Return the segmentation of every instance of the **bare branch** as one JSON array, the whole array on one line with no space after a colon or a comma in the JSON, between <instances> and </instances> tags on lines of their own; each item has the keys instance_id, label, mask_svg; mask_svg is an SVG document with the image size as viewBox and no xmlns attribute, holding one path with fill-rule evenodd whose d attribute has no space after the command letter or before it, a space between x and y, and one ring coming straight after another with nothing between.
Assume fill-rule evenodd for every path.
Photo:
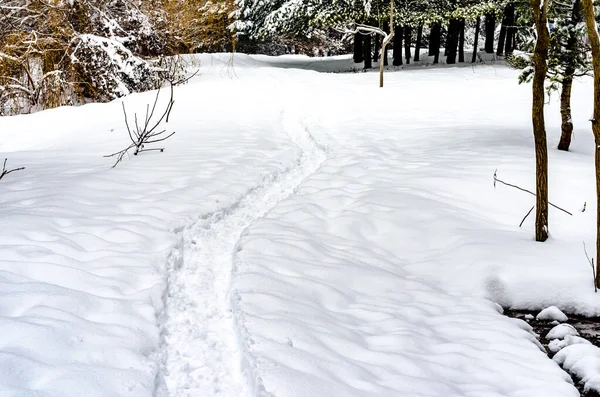
<instances>
[{"instance_id":1,"label":"bare branch","mask_svg":"<svg viewBox=\"0 0 600 397\"><path fill-rule=\"evenodd\" d=\"M163 121L168 122L170 114L174 104L174 92L173 85L170 83L170 97L165 109L157 120L153 121L160 95L162 89L158 88L152 107L147 103L143 126L139 124L137 113L134 114L134 131L131 127L128 120L128 115L124 103L122 105L124 115L125 123L131 143L126 148L103 157L112 157L117 156L117 159L112 168L117 166L128 152L133 149L133 155L137 155L142 152L153 151L158 151L163 152L165 148L145 148L148 145L164 141L173 136L176 132L167 133L167 129L157 130Z\"/></svg>"},{"instance_id":2,"label":"bare branch","mask_svg":"<svg viewBox=\"0 0 600 397\"><path fill-rule=\"evenodd\" d=\"M7 158L5 158L3 165L2 171L0 174L0 180L5 176L13 172L20 171L25 169L25 167L21 167L8 170L7 170L6 166L7 162Z\"/></svg>"},{"instance_id":3,"label":"bare branch","mask_svg":"<svg viewBox=\"0 0 600 397\"><path fill-rule=\"evenodd\" d=\"M494 173L494 187L496 187L496 182L498 182L507 186L512 187L532 195L533 195L535 198L536 194L532 192L531 191L509 183L503 181L497 178L497 169ZM572 213L554 204L549 202L549 205L561 211L566 213L571 216L573 215Z\"/></svg>"},{"instance_id":4,"label":"bare branch","mask_svg":"<svg viewBox=\"0 0 600 397\"><path fill-rule=\"evenodd\" d=\"M590 258L587 252L586 247L585 241L583 241L583 245L585 254L589 263L591 267L593 272L594 287L596 294L597 292L597 288L595 280L596 280L596 273L593 259L590 260Z\"/></svg>"}]
</instances>

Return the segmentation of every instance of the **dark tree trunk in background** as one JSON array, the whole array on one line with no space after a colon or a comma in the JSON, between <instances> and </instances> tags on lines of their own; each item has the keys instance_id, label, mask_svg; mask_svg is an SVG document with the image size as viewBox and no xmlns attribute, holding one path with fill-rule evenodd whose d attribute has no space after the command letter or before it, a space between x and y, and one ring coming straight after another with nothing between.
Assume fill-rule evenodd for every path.
<instances>
[{"instance_id":1,"label":"dark tree trunk in background","mask_svg":"<svg viewBox=\"0 0 600 397\"><path fill-rule=\"evenodd\" d=\"M422 36L423 30L423 26L419 26L417 30L416 46L414 58L414 61L420 61L420 55Z\"/></svg>"},{"instance_id":2,"label":"dark tree trunk in background","mask_svg":"<svg viewBox=\"0 0 600 397\"><path fill-rule=\"evenodd\" d=\"M362 63L363 61L363 37L361 33L357 32L354 36L354 63Z\"/></svg>"},{"instance_id":3,"label":"dark tree trunk in background","mask_svg":"<svg viewBox=\"0 0 600 397\"><path fill-rule=\"evenodd\" d=\"M431 30L429 44L429 55L434 57L433 64L438 64L439 62L440 47L441 35L441 27L439 23L435 23L431 25Z\"/></svg>"},{"instance_id":4,"label":"dark tree trunk in background","mask_svg":"<svg viewBox=\"0 0 600 397\"><path fill-rule=\"evenodd\" d=\"M508 6L507 6L504 11L500 32L499 39L497 47L496 55L501 56L503 56L506 37L507 18L507 14L506 14Z\"/></svg>"},{"instance_id":5,"label":"dark tree trunk in background","mask_svg":"<svg viewBox=\"0 0 600 397\"><path fill-rule=\"evenodd\" d=\"M395 29L393 41L393 66L399 66L403 64L402 57L403 26L396 26Z\"/></svg>"},{"instance_id":6,"label":"dark tree trunk in background","mask_svg":"<svg viewBox=\"0 0 600 397\"><path fill-rule=\"evenodd\" d=\"M564 75L561 86L560 108L561 118L561 137L558 146L558 150L568 151L571 143L573 128L571 108L571 95L573 80L575 69L572 65L567 65L564 71ZM580 0L575 0L573 5L571 19L568 24L575 27L583 21L583 18ZM574 31L571 29L565 48L566 51L576 51L577 37Z\"/></svg>"},{"instance_id":7,"label":"dark tree trunk in background","mask_svg":"<svg viewBox=\"0 0 600 397\"><path fill-rule=\"evenodd\" d=\"M363 54L364 60L364 68L367 69L371 69L372 67L372 54L371 52L372 48L372 44L371 35L369 34L364 36L363 40L364 44L364 50Z\"/></svg>"},{"instance_id":8,"label":"dark tree trunk in background","mask_svg":"<svg viewBox=\"0 0 600 397\"><path fill-rule=\"evenodd\" d=\"M405 53L406 65L410 64L411 54L412 28L410 27L405 27L404 31L405 35Z\"/></svg>"},{"instance_id":9,"label":"dark tree trunk in background","mask_svg":"<svg viewBox=\"0 0 600 397\"><path fill-rule=\"evenodd\" d=\"M473 50L472 59L472 63L474 63L477 61L477 57L478 45L480 29L481 19L480 17L477 17L475 24L476 24L475 29L474 45Z\"/></svg>"},{"instance_id":10,"label":"dark tree trunk in background","mask_svg":"<svg viewBox=\"0 0 600 397\"><path fill-rule=\"evenodd\" d=\"M506 36L505 47L504 52L505 56L509 55L513 53L514 45L514 37L516 33L515 20L515 7L512 3L506 6Z\"/></svg>"},{"instance_id":11,"label":"dark tree trunk in background","mask_svg":"<svg viewBox=\"0 0 600 397\"><path fill-rule=\"evenodd\" d=\"M430 32L428 52L428 56L434 56L439 50L440 25L436 23L434 23L430 25Z\"/></svg>"},{"instance_id":12,"label":"dark tree trunk in background","mask_svg":"<svg viewBox=\"0 0 600 397\"><path fill-rule=\"evenodd\" d=\"M374 38L374 45L373 62L377 62L379 59L380 52L381 48L381 45L383 38L377 35Z\"/></svg>"},{"instance_id":13,"label":"dark tree trunk in background","mask_svg":"<svg viewBox=\"0 0 600 397\"><path fill-rule=\"evenodd\" d=\"M450 24L448 29L447 48L446 54L447 58L446 64L456 64L456 59L459 34L459 25L460 25L459 21L455 19L451 19Z\"/></svg>"},{"instance_id":14,"label":"dark tree trunk in background","mask_svg":"<svg viewBox=\"0 0 600 397\"><path fill-rule=\"evenodd\" d=\"M485 52L489 54L494 53L494 42L495 30L496 18L494 14L489 14L485 16Z\"/></svg>"},{"instance_id":15,"label":"dark tree trunk in background","mask_svg":"<svg viewBox=\"0 0 600 397\"><path fill-rule=\"evenodd\" d=\"M459 62L464 63L465 61L464 53L465 39L465 21L466 20L462 19L459 22Z\"/></svg>"}]
</instances>

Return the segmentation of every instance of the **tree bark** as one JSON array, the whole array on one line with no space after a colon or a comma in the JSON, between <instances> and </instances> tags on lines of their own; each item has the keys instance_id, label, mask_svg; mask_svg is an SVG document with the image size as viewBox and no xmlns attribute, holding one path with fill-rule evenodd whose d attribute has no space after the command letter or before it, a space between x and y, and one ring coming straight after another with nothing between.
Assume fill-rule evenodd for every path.
<instances>
[{"instance_id":1,"label":"tree bark","mask_svg":"<svg viewBox=\"0 0 600 397\"><path fill-rule=\"evenodd\" d=\"M477 61L477 57L478 45L480 29L481 19L480 17L477 17L475 24L476 24L475 29L474 45L473 50L472 59L472 63L474 63Z\"/></svg>"},{"instance_id":2,"label":"tree bark","mask_svg":"<svg viewBox=\"0 0 600 397\"><path fill-rule=\"evenodd\" d=\"M512 3L506 6L506 37L504 53L505 55L509 55L513 53L514 36L516 32L515 23L515 7Z\"/></svg>"},{"instance_id":3,"label":"tree bark","mask_svg":"<svg viewBox=\"0 0 600 397\"><path fill-rule=\"evenodd\" d=\"M506 31L507 21L506 12L506 8L505 8L502 20L498 44L497 48L496 55L501 56L503 56L506 37Z\"/></svg>"},{"instance_id":4,"label":"tree bark","mask_svg":"<svg viewBox=\"0 0 600 397\"><path fill-rule=\"evenodd\" d=\"M594 101L592 123L592 130L594 135L596 148L595 153L596 185L597 199L597 208L596 213L597 219L596 260L595 283L596 287L600 286L600 276L599 272L600 268L600 178L600 38L596 24L592 0L582 0L586 24L592 52L592 63L594 75Z\"/></svg>"},{"instance_id":5,"label":"tree bark","mask_svg":"<svg viewBox=\"0 0 600 397\"><path fill-rule=\"evenodd\" d=\"M459 22L455 19L451 19L448 30L447 44L446 57L447 57L446 64L455 64L456 62L459 28Z\"/></svg>"},{"instance_id":6,"label":"tree bark","mask_svg":"<svg viewBox=\"0 0 600 397\"><path fill-rule=\"evenodd\" d=\"M465 41L465 20L461 19L458 26L459 32L459 62L464 63L465 61L464 51Z\"/></svg>"},{"instance_id":7,"label":"tree bark","mask_svg":"<svg viewBox=\"0 0 600 397\"><path fill-rule=\"evenodd\" d=\"M371 69L372 67L372 58L371 54L372 46L371 34L368 34L363 37L364 50L363 54L364 60L364 69Z\"/></svg>"},{"instance_id":8,"label":"tree bark","mask_svg":"<svg viewBox=\"0 0 600 397\"><path fill-rule=\"evenodd\" d=\"M485 16L485 52L490 54L494 53L494 40L495 32L496 18L494 14L489 14Z\"/></svg>"},{"instance_id":9,"label":"tree bark","mask_svg":"<svg viewBox=\"0 0 600 397\"><path fill-rule=\"evenodd\" d=\"M405 53L406 65L410 64L411 54L412 34L412 29L410 26L406 26L404 30L405 36L405 41L404 39L405 45Z\"/></svg>"},{"instance_id":10,"label":"tree bark","mask_svg":"<svg viewBox=\"0 0 600 397\"><path fill-rule=\"evenodd\" d=\"M573 128L571 113L571 94L573 79L572 77L565 77L562 81L561 88L560 104L561 122L561 137L558 146L558 150L568 151L571 143ZM571 67L567 67L564 73L571 73L572 76L574 72Z\"/></svg>"},{"instance_id":11,"label":"tree bark","mask_svg":"<svg viewBox=\"0 0 600 397\"><path fill-rule=\"evenodd\" d=\"M572 137L573 127L571 111L571 95L573 79L575 72L573 65L568 65L565 69L563 78L561 84L560 111L561 113L561 136L558 147L559 150L568 151L569 149ZM582 22L581 7L581 0L575 0L573 5L571 19L569 22L574 27ZM577 37L572 31L566 43L565 50L568 51L576 51Z\"/></svg>"},{"instance_id":12,"label":"tree bark","mask_svg":"<svg viewBox=\"0 0 600 397\"><path fill-rule=\"evenodd\" d=\"M544 115L545 93L544 84L547 72L547 62L550 40L548 28L548 4L550 0L530 0L537 37L533 56L534 74L532 88L532 120L536 160L536 206L535 237L536 241L542 242L547 240L548 236L548 166L547 143Z\"/></svg>"},{"instance_id":13,"label":"tree bark","mask_svg":"<svg viewBox=\"0 0 600 397\"><path fill-rule=\"evenodd\" d=\"M417 36L416 40L414 60L415 62L420 61L421 42L422 40L423 26L419 26L417 30Z\"/></svg>"},{"instance_id":14,"label":"tree bark","mask_svg":"<svg viewBox=\"0 0 600 397\"><path fill-rule=\"evenodd\" d=\"M363 40L362 35L360 32L356 32L354 36L354 63L362 63L364 59L363 58Z\"/></svg>"},{"instance_id":15,"label":"tree bark","mask_svg":"<svg viewBox=\"0 0 600 397\"><path fill-rule=\"evenodd\" d=\"M402 56L403 26L396 26L394 30L393 51L393 66L401 66L403 63Z\"/></svg>"}]
</instances>

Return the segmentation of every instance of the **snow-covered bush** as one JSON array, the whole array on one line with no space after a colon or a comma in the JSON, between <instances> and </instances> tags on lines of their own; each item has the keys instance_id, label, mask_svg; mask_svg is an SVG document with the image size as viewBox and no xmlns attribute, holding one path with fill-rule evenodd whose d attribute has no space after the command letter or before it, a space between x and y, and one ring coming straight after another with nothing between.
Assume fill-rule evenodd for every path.
<instances>
[{"instance_id":1,"label":"snow-covered bush","mask_svg":"<svg viewBox=\"0 0 600 397\"><path fill-rule=\"evenodd\" d=\"M70 54L71 64L79 77L87 83L83 85L83 93L87 97L103 100L109 100L124 96L132 92L149 90L157 87L160 81L160 76L156 69L147 62L136 56L122 44L114 40L90 34L75 37Z\"/></svg>"}]
</instances>

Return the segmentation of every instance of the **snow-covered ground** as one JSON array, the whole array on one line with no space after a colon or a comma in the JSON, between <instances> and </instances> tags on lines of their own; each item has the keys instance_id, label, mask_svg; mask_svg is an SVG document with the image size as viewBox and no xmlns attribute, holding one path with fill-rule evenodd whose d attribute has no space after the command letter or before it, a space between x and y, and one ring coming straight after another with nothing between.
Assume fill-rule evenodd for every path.
<instances>
[{"instance_id":1,"label":"snow-covered ground","mask_svg":"<svg viewBox=\"0 0 600 397\"><path fill-rule=\"evenodd\" d=\"M527 323L500 315L498 306L536 310L553 305L567 312L600 316L600 298L594 294L591 271L583 250L583 240L593 256L595 199L592 138L589 129L591 89L589 80L576 83L574 90L575 137L571 153L558 152L559 115L555 100L546 108L550 149L550 201L573 212L572 216L550 209L550 240L543 244L532 241L533 217L518 227L534 198L504 185L493 186L494 170L502 180L533 189L534 158L529 115L531 87L516 85L516 72L499 65L413 69L386 74L386 86L379 90L377 73L325 74L290 68L289 57L268 60L236 54L232 68L226 56L201 56L201 74L175 91L175 106L167 129L177 133L162 145L167 149L126 159L113 170L113 160L101 157L128 145L120 101L47 111L31 115L0 118L0 157L9 157L9 166L26 166L0 181L0 396L222 396L300 397L317 396L578 396L567 374L542 352ZM124 100L129 112L143 114L154 93L131 95Z\"/></svg>"}]
</instances>

